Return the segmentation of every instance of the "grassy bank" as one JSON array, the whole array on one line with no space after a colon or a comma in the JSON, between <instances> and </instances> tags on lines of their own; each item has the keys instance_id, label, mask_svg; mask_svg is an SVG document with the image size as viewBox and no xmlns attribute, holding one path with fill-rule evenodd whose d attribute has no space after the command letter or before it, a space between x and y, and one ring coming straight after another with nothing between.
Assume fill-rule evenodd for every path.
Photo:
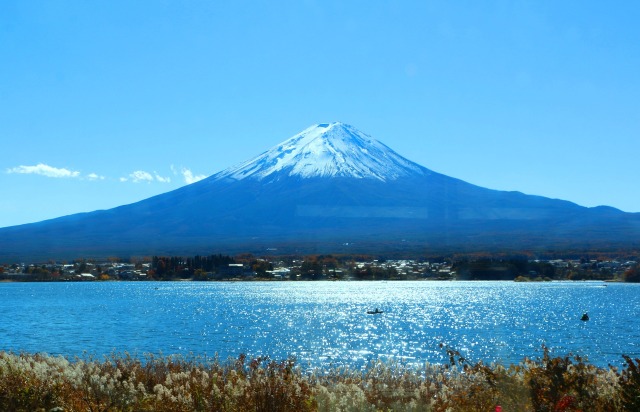
<instances>
[{"instance_id":1,"label":"grassy bank","mask_svg":"<svg viewBox=\"0 0 640 412\"><path fill-rule=\"evenodd\" d=\"M373 363L363 370L336 369L306 372L292 360L249 359L243 356L223 362L216 359L189 359L182 357L156 357L149 355L142 359L124 355L114 355L104 359L73 359L35 354L19 354L0 352L0 411L11 411L325 411L494 411L498 404L505 411L640 411L640 359L625 358L626 366L620 369L594 367L578 357L552 357L547 350L542 358L508 366L498 365L470 364L455 351L447 350L451 362L446 365L427 364L418 369L398 363Z\"/></svg>"}]
</instances>

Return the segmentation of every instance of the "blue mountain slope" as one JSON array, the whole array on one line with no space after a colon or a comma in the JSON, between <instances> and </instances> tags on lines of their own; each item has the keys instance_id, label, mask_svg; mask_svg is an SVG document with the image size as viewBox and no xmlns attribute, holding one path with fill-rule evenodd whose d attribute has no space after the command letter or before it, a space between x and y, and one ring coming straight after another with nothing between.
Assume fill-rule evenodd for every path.
<instances>
[{"instance_id":1,"label":"blue mountain slope","mask_svg":"<svg viewBox=\"0 0 640 412\"><path fill-rule=\"evenodd\" d=\"M245 251L258 252L277 247L282 252L329 252L352 251L368 252L411 248L415 250L471 250L531 248L637 246L640 242L640 215L625 213L609 207L587 208L565 201L482 188L432 171L402 157L383 144L347 125L334 123L314 126L249 161L188 186L132 204L108 210L74 215L32 224L0 229L0 258L7 260L43 258L69 259L89 256L221 253Z\"/></svg>"}]
</instances>

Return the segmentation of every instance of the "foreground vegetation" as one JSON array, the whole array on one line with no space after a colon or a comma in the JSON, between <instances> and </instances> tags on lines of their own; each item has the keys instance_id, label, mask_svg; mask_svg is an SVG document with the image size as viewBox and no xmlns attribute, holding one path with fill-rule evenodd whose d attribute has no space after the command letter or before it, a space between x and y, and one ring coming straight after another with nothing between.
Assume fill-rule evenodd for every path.
<instances>
[{"instance_id":1,"label":"foreground vegetation","mask_svg":"<svg viewBox=\"0 0 640 412\"><path fill-rule=\"evenodd\" d=\"M598 368L577 357L551 357L546 349L541 359L529 360L507 367L499 365L470 364L455 351L447 350L450 362L445 365L428 364L418 369L396 362L371 364L363 370L340 369L305 372L294 360L274 361L267 358L249 359L241 355L238 359L222 362L216 359L189 359L182 357L156 357L149 355L142 359L124 355L113 355L102 360L82 359L0 352L0 410L11 411L279 411L494 411L498 405L504 411L640 411L640 359L625 358L626 366L620 370L613 368Z\"/></svg>"}]
</instances>

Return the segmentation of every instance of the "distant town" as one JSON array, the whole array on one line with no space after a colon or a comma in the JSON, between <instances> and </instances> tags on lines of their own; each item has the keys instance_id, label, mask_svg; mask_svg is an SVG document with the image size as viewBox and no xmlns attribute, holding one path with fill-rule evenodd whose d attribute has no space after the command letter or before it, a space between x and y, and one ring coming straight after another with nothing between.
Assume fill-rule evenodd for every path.
<instances>
[{"instance_id":1,"label":"distant town","mask_svg":"<svg viewBox=\"0 0 640 412\"><path fill-rule=\"evenodd\" d=\"M475 256L458 256L449 258L387 259L363 255L355 256L330 255L258 257L248 254L233 256L218 255L185 257L154 257L130 259L111 258L102 260L79 259L69 262L26 263L0 264L0 281L223 281L288 281L311 280L346 281L371 280L431 280L436 281L469 280L543 281L562 280L594 280L618 282L640 282L640 266L637 259L612 259L597 257L532 259L524 256L507 257Z\"/></svg>"}]
</instances>

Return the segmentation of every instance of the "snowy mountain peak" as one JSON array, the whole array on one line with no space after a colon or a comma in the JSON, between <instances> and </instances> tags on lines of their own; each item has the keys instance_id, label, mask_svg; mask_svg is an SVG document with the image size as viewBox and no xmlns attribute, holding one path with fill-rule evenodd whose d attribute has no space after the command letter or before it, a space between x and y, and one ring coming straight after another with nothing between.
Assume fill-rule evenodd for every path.
<instances>
[{"instance_id":1,"label":"snowy mountain peak","mask_svg":"<svg viewBox=\"0 0 640 412\"><path fill-rule=\"evenodd\" d=\"M413 174L427 175L428 170L402 157L383 144L349 125L339 122L314 125L258 156L237 166L228 169L214 176L215 179L230 178L238 180L248 178L260 180L277 178L283 174L302 178L321 177L337 177L370 178L386 181L393 180Z\"/></svg>"}]
</instances>

